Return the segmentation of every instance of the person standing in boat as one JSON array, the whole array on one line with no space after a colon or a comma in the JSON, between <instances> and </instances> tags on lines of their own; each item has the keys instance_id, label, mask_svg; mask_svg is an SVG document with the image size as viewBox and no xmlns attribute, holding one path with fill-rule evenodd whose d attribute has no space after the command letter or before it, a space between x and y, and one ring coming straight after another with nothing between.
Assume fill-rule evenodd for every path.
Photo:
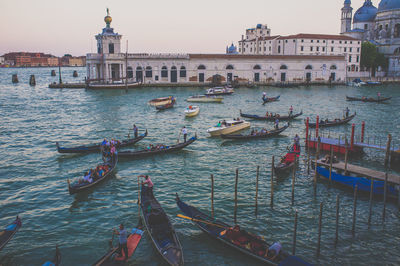
<instances>
[{"instance_id":1,"label":"person standing in boat","mask_svg":"<svg viewBox=\"0 0 400 266\"><path fill-rule=\"evenodd\" d=\"M289 116L292 116L293 114L293 106L291 105L289 109Z\"/></svg>"},{"instance_id":2,"label":"person standing in boat","mask_svg":"<svg viewBox=\"0 0 400 266\"><path fill-rule=\"evenodd\" d=\"M127 237L127 232L124 228L124 226L121 222L118 232L115 228L114 231L114 233L119 236L119 245L117 251L121 258L123 256L122 251L123 249L125 257L124 261L126 262L128 260L128 256Z\"/></svg>"},{"instance_id":3,"label":"person standing in boat","mask_svg":"<svg viewBox=\"0 0 400 266\"><path fill-rule=\"evenodd\" d=\"M134 123L133 127L134 137L137 138L138 136L138 129Z\"/></svg>"},{"instance_id":4,"label":"person standing in boat","mask_svg":"<svg viewBox=\"0 0 400 266\"><path fill-rule=\"evenodd\" d=\"M378 101L380 99L381 95L381 93L379 92L377 93Z\"/></svg>"},{"instance_id":5,"label":"person standing in boat","mask_svg":"<svg viewBox=\"0 0 400 266\"><path fill-rule=\"evenodd\" d=\"M185 126L182 128L181 134L182 133L184 138L184 142L186 142L187 136L187 130Z\"/></svg>"},{"instance_id":6,"label":"person standing in boat","mask_svg":"<svg viewBox=\"0 0 400 266\"><path fill-rule=\"evenodd\" d=\"M266 252L266 257L271 259L272 261L276 259L276 258L279 254L281 250L282 246L279 242L275 242L274 244L270 246Z\"/></svg>"},{"instance_id":7,"label":"person standing in boat","mask_svg":"<svg viewBox=\"0 0 400 266\"><path fill-rule=\"evenodd\" d=\"M348 107L347 106L345 110L346 112L346 118L350 117L349 116L349 111L350 111Z\"/></svg>"},{"instance_id":8,"label":"person standing in boat","mask_svg":"<svg viewBox=\"0 0 400 266\"><path fill-rule=\"evenodd\" d=\"M263 92L263 94L262 98L265 102L265 100L267 97L267 96L266 92Z\"/></svg>"},{"instance_id":9,"label":"person standing in boat","mask_svg":"<svg viewBox=\"0 0 400 266\"><path fill-rule=\"evenodd\" d=\"M152 193L154 184L153 183L148 175L140 175L139 178L142 177L144 177L145 180L140 184L144 185L148 185L147 186L149 189L148 193Z\"/></svg>"},{"instance_id":10,"label":"person standing in boat","mask_svg":"<svg viewBox=\"0 0 400 266\"><path fill-rule=\"evenodd\" d=\"M297 133L294 138L294 144L298 146L300 146L300 138Z\"/></svg>"},{"instance_id":11,"label":"person standing in boat","mask_svg":"<svg viewBox=\"0 0 400 266\"><path fill-rule=\"evenodd\" d=\"M275 123L275 129L279 129L279 120L280 119L276 118Z\"/></svg>"}]
</instances>

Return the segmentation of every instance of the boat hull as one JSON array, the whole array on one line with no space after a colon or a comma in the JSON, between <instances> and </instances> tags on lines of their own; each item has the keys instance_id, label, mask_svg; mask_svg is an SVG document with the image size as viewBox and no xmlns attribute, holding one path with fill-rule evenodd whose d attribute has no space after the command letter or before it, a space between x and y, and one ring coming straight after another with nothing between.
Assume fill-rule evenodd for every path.
<instances>
[{"instance_id":1,"label":"boat hull","mask_svg":"<svg viewBox=\"0 0 400 266\"><path fill-rule=\"evenodd\" d=\"M191 102L206 103L220 103L222 102L224 98L222 97L193 97L186 99L187 102Z\"/></svg>"},{"instance_id":2,"label":"boat hull","mask_svg":"<svg viewBox=\"0 0 400 266\"><path fill-rule=\"evenodd\" d=\"M195 109L188 111L190 110L185 110L185 116L188 117L193 117L198 115L200 111L200 108L196 106L196 107L193 108Z\"/></svg>"},{"instance_id":3,"label":"boat hull","mask_svg":"<svg viewBox=\"0 0 400 266\"><path fill-rule=\"evenodd\" d=\"M248 122L244 121L243 123L236 125L228 127L224 127L220 129L214 128L212 128L206 131L212 136L212 137L224 135L228 135L228 134L236 132L241 130L246 129L250 127L250 122Z\"/></svg>"}]
</instances>

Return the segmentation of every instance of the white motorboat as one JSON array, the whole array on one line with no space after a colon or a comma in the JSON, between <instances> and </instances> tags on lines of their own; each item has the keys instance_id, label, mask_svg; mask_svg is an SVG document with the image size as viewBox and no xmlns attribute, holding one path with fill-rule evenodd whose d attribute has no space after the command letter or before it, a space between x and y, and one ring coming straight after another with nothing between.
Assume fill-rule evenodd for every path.
<instances>
[{"instance_id":1,"label":"white motorboat","mask_svg":"<svg viewBox=\"0 0 400 266\"><path fill-rule=\"evenodd\" d=\"M185 112L185 116L188 117L193 117L198 115L200 111L200 107L198 106L190 106L183 112Z\"/></svg>"},{"instance_id":2,"label":"white motorboat","mask_svg":"<svg viewBox=\"0 0 400 266\"><path fill-rule=\"evenodd\" d=\"M218 125L208 129L207 132L212 136L219 136L222 134L226 135L232 133L245 129L250 127L250 122L243 120L236 121L236 120L227 121L223 121L218 123Z\"/></svg>"}]
</instances>

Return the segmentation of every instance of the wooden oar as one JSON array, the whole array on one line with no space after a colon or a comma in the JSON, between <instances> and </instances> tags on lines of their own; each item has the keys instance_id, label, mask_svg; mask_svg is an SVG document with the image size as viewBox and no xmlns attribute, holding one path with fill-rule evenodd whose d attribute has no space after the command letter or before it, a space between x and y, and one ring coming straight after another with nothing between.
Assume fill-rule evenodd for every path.
<instances>
[{"instance_id":1,"label":"wooden oar","mask_svg":"<svg viewBox=\"0 0 400 266\"><path fill-rule=\"evenodd\" d=\"M222 228L229 228L228 226L224 226L217 224L202 220L193 218L179 214L177 214L177 217L184 218L182 219L186 219L196 222L200 222L202 223L211 225Z\"/></svg>"}]
</instances>

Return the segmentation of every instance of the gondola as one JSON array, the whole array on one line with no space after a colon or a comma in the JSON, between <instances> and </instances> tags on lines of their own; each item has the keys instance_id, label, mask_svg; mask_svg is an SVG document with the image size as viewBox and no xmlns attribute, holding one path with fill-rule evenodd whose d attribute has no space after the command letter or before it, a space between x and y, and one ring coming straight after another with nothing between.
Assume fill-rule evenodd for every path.
<instances>
[{"instance_id":1,"label":"gondola","mask_svg":"<svg viewBox=\"0 0 400 266\"><path fill-rule=\"evenodd\" d=\"M280 97L280 95L279 95L275 97L264 97L264 96L262 97L263 103L263 105L270 102L278 101Z\"/></svg>"},{"instance_id":2,"label":"gondola","mask_svg":"<svg viewBox=\"0 0 400 266\"><path fill-rule=\"evenodd\" d=\"M17 216L13 223L9 224L3 231L0 231L0 251L5 247L7 243L11 240L16 233L21 227L22 226L22 222L20 218Z\"/></svg>"},{"instance_id":3,"label":"gondola","mask_svg":"<svg viewBox=\"0 0 400 266\"><path fill-rule=\"evenodd\" d=\"M393 97L379 98L378 99L365 97L359 98L346 96L347 101L354 101L371 102L378 102L378 103L387 101L391 99Z\"/></svg>"},{"instance_id":4,"label":"gondola","mask_svg":"<svg viewBox=\"0 0 400 266\"><path fill-rule=\"evenodd\" d=\"M45 262L42 266L59 266L61 262L61 254L59 250L58 246L56 246L56 252L54 258L50 261Z\"/></svg>"},{"instance_id":5,"label":"gondola","mask_svg":"<svg viewBox=\"0 0 400 266\"><path fill-rule=\"evenodd\" d=\"M271 243L268 243L259 236L249 233L242 229L238 230L239 234L234 238L232 236L232 226L220 221L214 219L205 214L194 207L184 203L176 194L176 202L180 210L196 224L202 231L206 233L214 239L218 240L230 247L246 255L269 265L311 265L299 258L300 257L291 256L285 251L281 250L278 256L273 260L264 256Z\"/></svg>"},{"instance_id":6,"label":"gondola","mask_svg":"<svg viewBox=\"0 0 400 266\"><path fill-rule=\"evenodd\" d=\"M122 249L122 256L121 256L117 253L118 249L118 246L112 247L112 240L110 244L111 245L111 249L103 256L92 265L95 266L105 266L120 265L124 265L123 261L125 258L124 252ZM137 227L132 229L131 233L128 235L127 240L128 254L128 258L130 258L135 252L141 240L143 233L141 226L141 222L136 226Z\"/></svg>"},{"instance_id":7,"label":"gondola","mask_svg":"<svg viewBox=\"0 0 400 266\"><path fill-rule=\"evenodd\" d=\"M224 135L222 133L221 137L224 139L231 139L242 140L261 139L265 139L274 136L278 135L288 128L289 126L289 124L288 124L280 128L272 130L267 133L261 134L261 133L253 135L252 134L248 135L244 135L240 134L232 135L234 134Z\"/></svg>"},{"instance_id":8,"label":"gondola","mask_svg":"<svg viewBox=\"0 0 400 266\"><path fill-rule=\"evenodd\" d=\"M148 156L153 155L162 154L177 151L182 149L191 144L198 139L196 135L185 142L169 146L164 146L161 148L148 149L136 151L119 151L118 153L118 157L121 158L135 158Z\"/></svg>"},{"instance_id":9,"label":"gondola","mask_svg":"<svg viewBox=\"0 0 400 266\"><path fill-rule=\"evenodd\" d=\"M179 266L184 264L183 253L182 248L174 228L166 214L159 203L154 196L152 188L142 185L141 192L141 199L140 203L142 219L153 244L155 248L164 260L170 265Z\"/></svg>"},{"instance_id":10,"label":"gondola","mask_svg":"<svg viewBox=\"0 0 400 266\"><path fill-rule=\"evenodd\" d=\"M278 115L270 116L262 116L247 114L243 114L241 110L240 111L240 115L243 117L249 118L257 120L275 121L278 117L279 121L281 121L292 120L302 115L303 114L303 110L299 113L293 115L281 116L282 115L276 116Z\"/></svg>"},{"instance_id":11,"label":"gondola","mask_svg":"<svg viewBox=\"0 0 400 266\"><path fill-rule=\"evenodd\" d=\"M299 158L300 154L300 146L298 145L293 145L293 146L289 148L289 151L281 160L275 167L274 165L274 172L278 175L280 175L288 172L294 168L296 164L296 157Z\"/></svg>"},{"instance_id":12,"label":"gondola","mask_svg":"<svg viewBox=\"0 0 400 266\"><path fill-rule=\"evenodd\" d=\"M352 114L354 115L348 116L347 118L332 120L334 121L327 121L321 120L319 123L319 127L329 127L346 124L347 123L351 121L356 115L356 113ZM316 127L316 123L310 123L309 121L309 127L314 128Z\"/></svg>"},{"instance_id":13,"label":"gondola","mask_svg":"<svg viewBox=\"0 0 400 266\"><path fill-rule=\"evenodd\" d=\"M106 162L99 165L103 166L107 165L109 168L107 172L102 176L96 178L92 177L93 181L91 183L83 182L82 183L76 182L71 184L70 180L69 179L67 180L69 193L71 195L80 192L84 191L92 187L93 187L106 179L110 176L115 172L118 161L118 156L116 155L115 154L114 159L110 158L107 158Z\"/></svg>"},{"instance_id":14,"label":"gondola","mask_svg":"<svg viewBox=\"0 0 400 266\"><path fill-rule=\"evenodd\" d=\"M98 144L84 145L71 148L60 147L58 142L56 142L57 150L60 153L90 153L101 152L101 144ZM138 142L144 138L148 135L147 128L145 132L146 133L144 133L140 135L136 138L122 140L116 147L117 149L129 146L134 144Z\"/></svg>"},{"instance_id":15,"label":"gondola","mask_svg":"<svg viewBox=\"0 0 400 266\"><path fill-rule=\"evenodd\" d=\"M164 110L172 108L175 104L176 102L175 98L172 98L171 102L164 105L159 105L155 106L157 110L161 111Z\"/></svg>"}]
</instances>

